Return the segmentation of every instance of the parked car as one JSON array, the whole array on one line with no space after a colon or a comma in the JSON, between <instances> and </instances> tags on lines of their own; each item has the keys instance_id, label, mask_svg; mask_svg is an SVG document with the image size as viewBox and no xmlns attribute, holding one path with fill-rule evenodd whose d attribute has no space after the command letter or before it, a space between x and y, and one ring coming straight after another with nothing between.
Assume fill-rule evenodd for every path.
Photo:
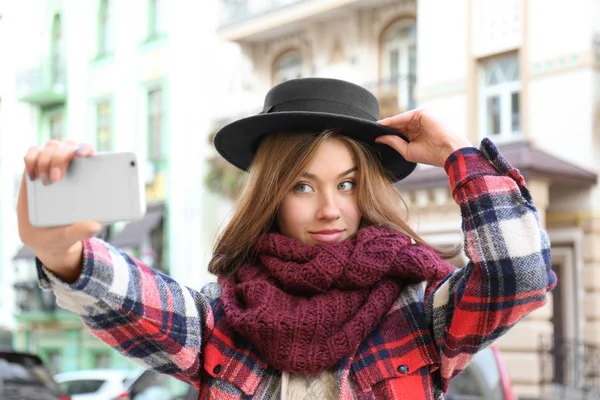
<instances>
[{"instance_id":1,"label":"parked car","mask_svg":"<svg viewBox=\"0 0 600 400\"><path fill-rule=\"evenodd\" d=\"M23 352L17 352L7 348L0 348L0 399L5 400L71 400L71 397L62 392L43 362L37 355Z\"/></svg>"},{"instance_id":2,"label":"parked car","mask_svg":"<svg viewBox=\"0 0 600 400\"><path fill-rule=\"evenodd\" d=\"M61 373L54 376L56 380L64 391L72 396L72 400L180 400L188 389L188 385L169 376L142 369L137 368L133 370L95 369Z\"/></svg>"},{"instance_id":3,"label":"parked car","mask_svg":"<svg viewBox=\"0 0 600 400\"><path fill-rule=\"evenodd\" d=\"M129 389L131 400L187 400L186 395L192 386L167 375L149 371L145 371L139 378L135 380ZM197 395L192 399L197 400Z\"/></svg>"},{"instance_id":4,"label":"parked car","mask_svg":"<svg viewBox=\"0 0 600 400\"><path fill-rule=\"evenodd\" d=\"M73 400L130 400L128 388L133 380L140 376L143 370L139 369L134 370L108 369L93 369L87 370L59 373L54 376L62 390L71 395Z\"/></svg>"},{"instance_id":5,"label":"parked car","mask_svg":"<svg viewBox=\"0 0 600 400\"><path fill-rule=\"evenodd\" d=\"M477 353L469 365L457 376L451 381L446 400L515 400L510 380L499 351L495 346L490 346Z\"/></svg>"}]
</instances>

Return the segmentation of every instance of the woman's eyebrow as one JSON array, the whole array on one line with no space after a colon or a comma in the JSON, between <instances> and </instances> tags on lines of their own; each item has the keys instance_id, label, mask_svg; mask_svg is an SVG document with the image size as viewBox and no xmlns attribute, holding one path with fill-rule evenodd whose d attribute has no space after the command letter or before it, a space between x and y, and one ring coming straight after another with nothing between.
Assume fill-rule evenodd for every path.
<instances>
[{"instance_id":1,"label":"woman's eyebrow","mask_svg":"<svg viewBox=\"0 0 600 400\"><path fill-rule=\"evenodd\" d=\"M357 171L358 169L358 167L353 167L338 175L338 178L340 178L350 174ZM300 176L306 178L317 180L318 179L317 176L311 173L307 172L303 172Z\"/></svg>"}]
</instances>

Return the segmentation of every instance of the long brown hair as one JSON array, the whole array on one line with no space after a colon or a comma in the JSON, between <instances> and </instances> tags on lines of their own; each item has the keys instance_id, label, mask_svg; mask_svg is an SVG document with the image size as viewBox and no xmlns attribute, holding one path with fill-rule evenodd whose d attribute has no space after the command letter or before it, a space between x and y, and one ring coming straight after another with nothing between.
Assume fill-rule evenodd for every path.
<instances>
[{"instance_id":1,"label":"long brown hair","mask_svg":"<svg viewBox=\"0 0 600 400\"><path fill-rule=\"evenodd\" d=\"M320 145L326 140L334 138L343 142L347 145L353 156L358 168L357 200L362 217L361 227L373 225L388 227L400 231L412 238L415 242L427 245L435 249L444 258L453 257L459 252L459 248L447 251L429 245L405 222L408 218L408 207L398 190L391 182L380 162L366 146L333 130L327 130L319 134L297 133L278 133L269 135L263 139L254 158L247 180L238 200L233 216L217 240L212 259L209 264L209 271L218 276L230 276L243 264L251 260L253 256L253 246L258 236L273 230L279 205L296 183L298 176L305 171Z\"/></svg>"}]
</instances>

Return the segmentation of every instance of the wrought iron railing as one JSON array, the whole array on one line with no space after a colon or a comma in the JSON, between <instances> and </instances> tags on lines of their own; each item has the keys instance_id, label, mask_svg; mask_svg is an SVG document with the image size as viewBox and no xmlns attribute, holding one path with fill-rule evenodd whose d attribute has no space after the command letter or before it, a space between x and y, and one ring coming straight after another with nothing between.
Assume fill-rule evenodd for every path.
<instances>
[{"instance_id":1,"label":"wrought iron railing","mask_svg":"<svg viewBox=\"0 0 600 400\"><path fill-rule=\"evenodd\" d=\"M406 74L402 75L396 75L382 78L374 82L361 85L373 93L379 99L381 114L381 118L392 116L401 112L413 109L417 107L415 92L417 80L417 76L413 74Z\"/></svg>"},{"instance_id":2,"label":"wrought iron railing","mask_svg":"<svg viewBox=\"0 0 600 400\"><path fill-rule=\"evenodd\" d=\"M600 346L598 345L570 339L541 337L539 351L541 366L541 373L545 390L546 398L569 399L600 399Z\"/></svg>"},{"instance_id":3,"label":"wrought iron railing","mask_svg":"<svg viewBox=\"0 0 600 400\"><path fill-rule=\"evenodd\" d=\"M37 66L18 70L16 76L16 95L19 99L36 103L44 104L64 101L67 89L66 62L63 57L54 56L50 57L42 58Z\"/></svg>"}]
</instances>

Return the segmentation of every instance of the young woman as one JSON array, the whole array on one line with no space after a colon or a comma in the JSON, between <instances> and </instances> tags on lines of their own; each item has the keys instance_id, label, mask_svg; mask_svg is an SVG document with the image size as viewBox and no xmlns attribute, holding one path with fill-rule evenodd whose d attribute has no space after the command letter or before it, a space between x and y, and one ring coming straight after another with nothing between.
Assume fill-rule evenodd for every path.
<instances>
[{"instance_id":1,"label":"young woman","mask_svg":"<svg viewBox=\"0 0 600 400\"><path fill-rule=\"evenodd\" d=\"M329 79L305 78L282 83L268 92L263 113L226 125L215 137L216 148L228 161L250 173L234 215L219 238L209 268L219 279L197 292L152 269L118 249L92 236L101 228L97 222L82 222L63 228L36 229L28 222L26 193L22 184L18 206L19 231L23 242L35 252L41 287L55 292L59 305L78 314L93 334L143 366L172 375L199 388L201 399L442 399L451 379L466 366L475 353L497 339L528 313L546 303L546 294L555 284L547 235L541 230L535 208L522 176L504 160L488 139L476 150L423 111L411 111L380 121L377 101L369 92L351 83ZM461 209L468 265L456 269L444 261L443 254L426 244L407 224L401 198L392 184L411 174L416 162L446 168L453 197ZM48 142L44 148L31 148L25 157L25 173L33 179L60 181L71 159L93 155L93 149L83 144Z\"/></svg>"}]
</instances>

